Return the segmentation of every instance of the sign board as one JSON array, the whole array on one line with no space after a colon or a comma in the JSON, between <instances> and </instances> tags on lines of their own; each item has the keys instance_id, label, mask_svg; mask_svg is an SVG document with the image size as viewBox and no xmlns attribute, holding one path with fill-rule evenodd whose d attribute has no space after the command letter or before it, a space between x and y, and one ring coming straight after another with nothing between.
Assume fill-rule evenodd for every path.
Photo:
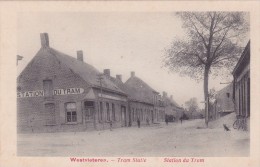
<instances>
[{"instance_id":1,"label":"sign board","mask_svg":"<svg viewBox=\"0 0 260 167\"><path fill-rule=\"evenodd\" d=\"M84 90L83 88L69 88L65 89L54 89L53 91L53 95L68 95L77 94L81 94L85 91Z\"/></svg>"},{"instance_id":2,"label":"sign board","mask_svg":"<svg viewBox=\"0 0 260 167\"><path fill-rule=\"evenodd\" d=\"M85 91L84 90L83 88L66 88L64 89L54 89L53 91L53 95L70 95L81 94ZM44 90L38 90L34 91L30 91L22 92L17 92L17 98L35 97L44 97Z\"/></svg>"},{"instance_id":3,"label":"sign board","mask_svg":"<svg viewBox=\"0 0 260 167\"><path fill-rule=\"evenodd\" d=\"M126 98L122 98L108 95L104 94L103 93L101 97L101 93L99 93L98 96L106 99L109 99L121 101L125 101L126 103L127 99Z\"/></svg>"},{"instance_id":4,"label":"sign board","mask_svg":"<svg viewBox=\"0 0 260 167\"><path fill-rule=\"evenodd\" d=\"M17 98L33 97L43 97L44 95L44 91L42 90L39 90L35 91L31 91L21 92L17 92Z\"/></svg>"}]
</instances>

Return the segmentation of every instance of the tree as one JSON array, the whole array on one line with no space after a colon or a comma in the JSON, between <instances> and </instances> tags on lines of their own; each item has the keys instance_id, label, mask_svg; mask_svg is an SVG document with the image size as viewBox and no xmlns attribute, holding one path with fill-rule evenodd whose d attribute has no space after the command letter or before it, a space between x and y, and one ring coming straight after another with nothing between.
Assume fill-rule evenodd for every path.
<instances>
[{"instance_id":1,"label":"tree","mask_svg":"<svg viewBox=\"0 0 260 167\"><path fill-rule=\"evenodd\" d=\"M207 114L212 116L213 117L209 118L209 120L213 120L211 119L216 117L213 115L214 109L214 103L216 99L216 95L217 93L215 89L214 88L210 89L208 94L209 100L208 106L209 104L208 108L208 112L210 112Z\"/></svg>"},{"instance_id":2,"label":"tree","mask_svg":"<svg viewBox=\"0 0 260 167\"><path fill-rule=\"evenodd\" d=\"M209 101L213 103L214 102L216 97L215 97L217 93L215 89L213 88L211 89L210 89L208 94L209 100Z\"/></svg>"},{"instance_id":3,"label":"tree","mask_svg":"<svg viewBox=\"0 0 260 167\"><path fill-rule=\"evenodd\" d=\"M204 97L205 101L208 99L208 86L209 74L215 75L215 76L219 74L222 69L232 70L242 52L242 48L238 46L241 39L246 36L249 28L246 18L246 14L242 12L179 12L175 14L182 20L183 27L186 31L187 39L174 41L169 49L166 49L164 60L164 66L168 68L171 71L178 72L182 75L186 75L197 80L204 80ZM205 102L205 112L208 110ZM208 124L207 119L206 119L206 125Z\"/></svg>"},{"instance_id":4,"label":"tree","mask_svg":"<svg viewBox=\"0 0 260 167\"><path fill-rule=\"evenodd\" d=\"M189 100L190 101L185 102L185 105L188 110L188 111L192 117L192 113L194 113L198 111L199 109L198 105L197 98L194 97Z\"/></svg>"}]
</instances>

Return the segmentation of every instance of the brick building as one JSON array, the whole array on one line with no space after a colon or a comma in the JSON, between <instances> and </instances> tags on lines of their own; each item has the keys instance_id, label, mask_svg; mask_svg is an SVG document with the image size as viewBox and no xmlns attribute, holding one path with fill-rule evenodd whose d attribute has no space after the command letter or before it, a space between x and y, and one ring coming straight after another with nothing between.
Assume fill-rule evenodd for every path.
<instances>
[{"instance_id":1,"label":"brick building","mask_svg":"<svg viewBox=\"0 0 260 167\"><path fill-rule=\"evenodd\" d=\"M233 71L234 83L234 93L233 97L235 102L235 108L236 114L245 117L250 117L250 41L249 41L246 46L238 62Z\"/></svg>"},{"instance_id":2,"label":"brick building","mask_svg":"<svg viewBox=\"0 0 260 167\"><path fill-rule=\"evenodd\" d=\"M77 59L60 52L50 47L49 42L48 34L44 33L41 36L41 48L31 61L17 78L17 120L18 132L45 132L68 131L81 131L91 129L104 129L109 127L109 122L113 120L113 127L127 126L128 115L127 112L128 107L127 96L123 91L107 78L101 76L101 73L92 66L83 61L83 51L77 51Z\"/></svg>"},{"instance_id":3,"label":"brick building","mask_svg":"<svg viewBox=\"0 0 260 167\"><path fill-rule=\"evenodd\" d=\"M135 72L131 72L131 76L124 84L125 87L124 90L128 94L129 110L129 124L132 125L136 125L137 123L137 119L139 118L141 122L141 124L153 123L160 122L164 120L165 111L162 99L160 97L159 93L153 89L147 84L139 78L135 76Z\"/></svg>"},{"instance_id":4,"label":"brick building","mask_svg":"<svg viewBox=\"0 0 260 167\"><path fill-rule=\"evenodd\" d=\"M183 108L180 107L174 100L172 96L172 94L169 98L166 92L163 92L163 96L162 97L164 102L165 110L165 115L166 113L168 117L169 115L170 121L178 121L182 115L184 111Z\"/></svg>"},{"instance_id":5,"label":"brick building","mask_svg":"<svg viewBox=\"0 0 260 167\"><path fill-rule=\"evenodd\" d=\"M229 85L225 87L219 91L217 93L215 96L215 100L209 114L209 118L212 120L214 120L231 113L234 112L234 108L233 93L233 84L229 84Z\"/></svg>"}]
</instances>

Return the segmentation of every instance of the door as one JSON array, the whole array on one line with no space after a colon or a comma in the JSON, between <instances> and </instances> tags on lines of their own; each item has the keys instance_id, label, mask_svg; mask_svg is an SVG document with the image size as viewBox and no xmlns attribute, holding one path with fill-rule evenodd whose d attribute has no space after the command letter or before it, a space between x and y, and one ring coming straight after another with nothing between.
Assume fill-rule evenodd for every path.
<instances>
[{"instance_id":1,"label":"door","mask_svg":"<svg viewBox=\"0 0 260 167\"><path fill-rule=\"evenodd\" d=\"M152 123L154 123L154 114L152 109L151 111Z\"/></svg>"},{"instance_id":2,"label":"door","mask_svg":"<svg viewBox=\"0 0 260 167\"><path fill-rule=\"evenodd\" d=\"M84 104L84 112L85 122L93 122L94 118L94 102L92 101L85 101Z\"/></svg>"},{"instance_id":3,"label":"door","mask_svg":"<svg viewBox=\"0 0 260 167\"><path fill-rule=\"evenodd\" d=\"M121 106L121 118L122 126L127 126L126 113L126 107L125 106Z\"/></svg>"},{"instance_id":4,"label":"door","mask_svg":"<svg viewBox=\"0 0 260 167\"><path fill-rule=\"evenodd\" d=\"M129 111L129 126L132 126L132 118L133 120L132 115L131 109L127 110Z\"/></svg>"}]
</instances>

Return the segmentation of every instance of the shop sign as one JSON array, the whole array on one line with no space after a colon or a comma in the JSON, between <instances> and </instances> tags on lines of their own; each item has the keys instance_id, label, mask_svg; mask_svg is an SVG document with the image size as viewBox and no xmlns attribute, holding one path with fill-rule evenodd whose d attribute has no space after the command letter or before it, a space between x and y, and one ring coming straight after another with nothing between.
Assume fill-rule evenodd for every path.
<instances>
[{"instance_id":1,"label":"shop sign","mask_svg":"<svg viewBox=\"0 0 260 167\"><path fill-rule=\"evenodd\" d=\"M67 88L65 89L54 89L53 91L53 95L70 95L81 94L85 91L84 90L83 88ZM35 91L31 91L21 92L17 92L17 98L35 97L43 97L44 95L44 90L37 90Z\"/></svg>"},{"instance_id":2,"label":"shop sign","mask_svg":"<svg viewBox=\"0 0 260 167\"><path fill-rule=\"evenodd\" d=\"M85 91L84 90L83 88L68 88L66 89L57 89L53 90L53 94L56 95L70 95L77 94L81 94Z\"/></svg>"},{"instance_id":3,"label":"shop sign","mask_svg":"<svg viewBox=\"0 0 260 167\"><path fill-rule=\"evenodd\" d=\"M109 95L103 94L101 96L101 93L99 93L98 96L106 99L109 99L121 101L125 101L126 102L127 101L126 98L122 98Z\"/></svg>"},{"instance_id":4,"label":"shop sign","mask_svg":"<svg viewBox=\"0 0 260 167\"><path fill-rule=\"evenodd\" d=\"M42 90L39 90L35 91L31 91L21 92L17 92L17 98L32 97L40 97L44 96L44 91Z\"/></svg>"}]
</instances>

